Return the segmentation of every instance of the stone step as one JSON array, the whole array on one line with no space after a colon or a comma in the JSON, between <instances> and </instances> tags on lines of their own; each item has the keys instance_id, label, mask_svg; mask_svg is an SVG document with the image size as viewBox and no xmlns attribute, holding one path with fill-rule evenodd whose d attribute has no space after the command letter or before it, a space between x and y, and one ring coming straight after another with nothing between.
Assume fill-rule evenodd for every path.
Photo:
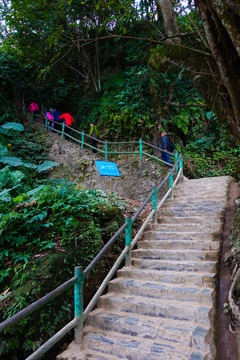
<instances>
[{"instance_id":1,"label":"stone step","mask_svg":"<svg viewBox=\"0 0 240 360\"><path fill-rule=\"evenodd\" d=\"M167 271L191 272L195 273L197 272L216 273L217 269L217 265L215 261L187 261L159 260L146 260L134 258L132 258L131 263L136 267L141 269Z\"/></svg>"},{"instance_id":2,"label":"stone step","mask_svg":"<svg viewBox=\"0 0 240 360\"><path fill-rule=\"evenodd\" d=\"M222 195L224 194L215 194L214 196L205 194L203 195L196 193L193 196L190 192L187 196L187 194L177 194L173 192L173 198L169 198L173 200L173 201L180 202L185 202L190 201L191 203L195 202L194 203L198 202L201 203L210 203L214 202L215 204L219 202L220 203L225 203L226 201L225 196Z\"/></svg>"},{"instance_id":3,"label":"stone step","mask_svg":"<svg viewBox=\"0 0 240 360\"><path fill-rule=\"evenodd\" d=\"M168 250L172 249L179 250L177 249L198 250L206 250L204 251L211 250L218 251L220 248L220 242L214 241L208 241L194 240L196 241L190 240L186 240L188 241L182 240L167 240L169 241L161 240L158 241L154 240L142 240L137 243L138 250L139 249L168 249Z\"/></svg>"},{"instance_id":4,"label":"stone step","mask_svg":"<svg viewBox=\"0 0 240 360\"><path fill-rule=\"evenodd\" d=\"M197 209L193 207L187 208L183 208L175 206L176 207L172 206L173 207L167 206L169 207L163 207L158 213L158 218L160 219L163 217L169 217L167 218L173 217L184 218L189 216L190 217L196 217L196 218L204 216L209 218L209 220L216 218L222 219L224 215L224 211L217 211L219 210L213 211L207 211L202 208L198 209Z\"/></svg>"},{"instance_id":5,"label":"stone step","mask_svg":"<svg viewBox=\"0 0 240 360\"><path fill-rule=\"evenodd\" d=\"M191 250L185 249L173 250L169 250L163 249L165 250L155 249L137 249L132 251L132 256L133 258L137 258L149 260L177 260L184 261L188 260L192 261L199 260L218 261L218 252L216 251Z\"/></svg>"},{"instance_id":6,"label":"stone step","mask_svg":"<svg viewBox=\"0 0 240 360\"><path fill-rule=\"evenodd\" d=\"M174 190L177 194L180 193L187 193L185 194L191 193L195 194L197 191L197 193L211 195L217 193L226 193L228 190L228 186L224 184L225 185L211 186L212 185L204 186L205 185L199 186L191 186L191 183L190 186L177 185Z\"/></svg>"},{"instance_id":7,"label":"stone step","mask_svg":"<svg viewBox=\"0 0 240 360\"><path fill-rule=\"evenodd\" d=\"M196 213L204 213L206 217L209 214L217 215L218 213L223 214L225 209L225 207L221 204L216 205L212 206L206 206L203 204L199 204L183 203L177 202L173 203L169 201L165 203L161 209L163 213L170 211L180 212L181 213L185 211L188 215L189 214L193 216Z\"/></svg>"},{"instance_id":8,"label":"stone step","mask_svg":"<svg viewBox=\"0 0 240 360\"><path fill-rule=\"evenodd\" d=\"M205 233L197 231L189 231L175 232L151 230L151 231L146 232L144 235L144 239L147 240L154 240L159 241L166 240L164 241L181 240L190 240L209 241L220 241L221 239L221 233L219 232L215 233L211 232L205 232Z\"/></svg>"},{"instance_id":9,"label":"stone step","mask_svg":"<svg viewBox=\"0 0 240 360\"><path fill-rule=\"evenodd\" d=\"M56 360L84 360L88 359L97 360L116 360L116 357L111 355L98 353L94 351L84 351L82 345L80 345L76 344L73 340L73 342L69 344L68 348L56 357Z\"/></svg>"},{"instance_id":10,"label":"stone step","mask_svg":"<svg viewBox=\"0 0 240 360\"><path fill-rule=\"evenodd\" d=\"M184 302L176 299L172 300L160 299L151 298L150 302L148 297L144 297L131 294L118 294L110 292L100 297L98 303L98 307L107 309L107 310L124 312L132 314L138 314L145 315L151 318L169 319L193 322L203 326L210 326L212 315L212 311L211 306L205 304L203 305L196 302Z\"/></svg>"},{"instance_id":11,"label":"stone step","mask_svg":"<svg viewBox=\"0 0 240 360\"><path fill-rule=\"evenodd\" d=\"M212 304L214 293L213 289L194 286L180 286L173 284L168 284L151 281L142 281L135 279L131 279L117 278L109 282L108 288L110 292L129 294L151 298L160 299L158 298L173 300L175 299L186 302L197 301L202 304Z\"/></svg>"},{"instance_id":12,"label":"stone step","mask_svg":"<svg viewBox=\"0 0 240 360\"><path fill-rule=\"evenodd\" d=\"M97 329L93 330L85 335L83 341L83 347L86 343L87 348L91 351L109 354L114 356L118 359L131 359L144 360L149 359L154 360L158 360L162 359L167 360L204 360L204 353L197 350L194 351L190 348L178 343L175 344L164 340L158 341L150 339L143 339L136 337L130 337L127 335L123 335L119 334L116 336L106 331L100 331Z\"/></svg>"},{"instance_id":13,"label":"stone step","mask_svg":"<svg viewBox=\"0 0 240 360\"><path fill-rule=\"evenodd\" d=\"M177 199L186 198L193 198L193 199L197 198L205 200L214 201L218 200L219 202L219 199L225 200L226 192L226 190L224 189L218 189L214 191L213 190L206 192L208 191L201 190L203 191L193 190L195 189L189 190L191 189L180 190L174 189L173 194L173 198L177 200Z\"/></svg>"},{"instance_id":14,"label":"stone step","mask_svg":"<svg viewBox=\"0 0 240 360\"><path fill-rule=\"evenodd\" d=\"M194 231L194 232L198 231L203 233L210 232L218 232L222 230L222 225L221 223L217 224L212 223L202 224L197 223L193 224L194 223L190 224L181 223L177 224L152 224L150 227L151 230L159 231L159 232L163 231L165 232L178 231L189 232Z\"/></svg>"},{"instance_id":15,"label":"stone step","mask_svg":"<svg viewBox=\"0 0 240 360\"><path fill-rule=\"evenodd\" d=\"M118 277L128 278L134 279L154 281L164 283L169 283L189 286L193 286L206 287L214 289L215 287L215 280L216 274L214 273L189 272L169 271L138 269L134 267L128 266L130 267L124 267L117 271Z\"/></svg>"},{"instance_id":16,"label":"stone step","mask_svg":"<svg viewBox=\"0 0 240 360\"><path fill-rule=\"evenodd\" d=\"M199 198L193 198L190 196L188 197L179 198L177 199L173 197L167 199L168 204L175 204L179 206L184 205L192 205L201 206L199 205L207 206L210 208L218 206L219 207L224 209L226 202L228 200L222 197L218 199L214 199L210 198L209 199Z\"/></svg>"},{"instance_id":17,"label":"stone step","mask_svg":"<svg viewBox=\"0 0 240 360\"><path fill-rule=\"evenodd\" d=\"M171 225L180 224L202 224L202 226L212 224L222 224L222 220L220 217L214 216L172 216L170 217L164 214L161 215L163 216L158 215L158 224L173 224Z\"/></svg>"},{"instance_id":18,"label":"stone step","mask_svg":"<svg viewBox=\"0 0 240 360\"><path fill-rule=\"evenodd\" d=\"M175 343L180 343L186 346L191 346L195 349L207 352L209 351L206 341L209 328L197 325L196 323L169 319L167 321L161 318L150 318L147 316L116 311L107 311L100 308L91 312L86 322L86 327L84 328L84 332L91 332L93 327L106 331L112 331L117 333L130 335L129 337L134 336L145 339L163 340Z\"/></svg>"},{"instance_id":19,"label":"stone step","mask_svg":"<svg viewBox=\"0 0 240 360\"><path fill-rule=\"evenodd\" d=\"M212 184L212 186L215 186L215 184L228 184L231 179L231 177L227 176L219 176L215 177L206 177L195 179L189 179L185 178L185 181L182 182L177 185L180 186L187 185L187 187L190 185L199 186L203 185L203 186Z\"/></svg>"}]
</instances>

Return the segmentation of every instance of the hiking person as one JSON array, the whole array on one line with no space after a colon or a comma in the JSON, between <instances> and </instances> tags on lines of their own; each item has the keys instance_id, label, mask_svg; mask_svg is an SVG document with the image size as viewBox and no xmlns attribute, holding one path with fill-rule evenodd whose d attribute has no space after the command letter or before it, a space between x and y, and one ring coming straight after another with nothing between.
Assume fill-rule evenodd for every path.
<instances>
[{"instance_id":1,"label":"hiking person","mask_svg":"<svg viewBox=\"0 0 240 360\"><path fill-rule=\"evenodd\" d=\"M64 136L67 141L69 138L68 134L69 132L69 127L71 127L74 121L73 117L69 114L71 113L65 113L59 116L60 121L61 120L63 120L63 123L68 126L66 126L64 132L65 132Z\"/></svg>"},{"instance_id":2,"label":"hiking person","mask_svg":"<svg viewBox=\"0 0 240 360\"><path fill-rule=\"evenodd\" d=\"M172 152L174 151L175 147L175 146L172 141L168 138L166 133L167 132L163 131L161 133L161 146L160 148L165 151ZM162 152L161 156L162 160L170 164L171 164L170 154L163 152ZM169 168L171 167L169 166L168 166Z\"/></svg>"},{"instance_id":3,"label":"hiking person","mask_svg":"<svg viewBox=\"0 0 240 360\"><path fill-rule=\"evenodd\" d=\"M63 121L59 119L59 116L61 116L61 113L57 110L54 108L50 108L50 111L52 115L54 120L53 125L52 127L54 128L55 126L56 130L61 130L61 125L58 125L63 122ZM55 125L54 123L55 121Z\"/></svg>"},{"instance_id":4,"label":"hiking person","mask_svg":"<svg viewBox=\"0 0 240 360\"><path fill-rule=\"evenodd\" d=\"M39 111L39 107L37 103L33 102L29 105L29 110L32 114L33 112L33 119L35 122L36 118L36 113L40 112Z\"/></svg>"},{"instance_id":5,"label":"hiking person","mask_svg":"<svg viewBox=\"0 0 240 360\"><path fill-rule=\"evenodd\" d=\"M99 131L96 125L92 123L90 125L90 134L89 134L92 138L92 146L95 148L93 149L92 150L93 153L97 153L97 152L96 148L98 147L97 144L97 139L99 135Z\"/></svg>"},{"instance_id":6,"label":"hiking person","mask_svg":"<svg viewBox=\"0 0 240 360\"><path fill-rule=\"evenodd\" d=\"M51 113L49 112L51 111L47 112L46 112L44 116L45 119L47 119L48 130L51 131L53 130L51 129L54 125L53 121L54 119Z\"/></svg>"}]
</instances>

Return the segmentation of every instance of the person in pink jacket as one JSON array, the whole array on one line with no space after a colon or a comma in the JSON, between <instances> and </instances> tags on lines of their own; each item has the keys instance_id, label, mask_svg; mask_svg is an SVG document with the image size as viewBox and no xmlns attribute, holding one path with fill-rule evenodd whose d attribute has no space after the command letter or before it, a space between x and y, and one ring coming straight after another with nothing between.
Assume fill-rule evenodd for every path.
<instances>
[{"instance_id":1,"label":"person in pink jacket","mask_svg":"<svg viewBox=\"0 0 240 360\"><path fill-rule=\"evenodd\" d=\"M62 119L64 124L68 126L65 127L64 133L65 132L64 136L67 141L69 138L67 134L69 133L69 127L71 127L74 121L73 117L69 114L71 113L65 113L59 116L60 121Z\"/></svg>"},{"instance_id":2,"label":"person in pink jacket","mask_svg":"<svg viewBox=\"0 0 240 360\"><path fill-rule=\"evenodd\" d=\"M51 113L50 112L46 112L44 116L45 120L47 120L48 130L51 131L52 131L52 129L54 126L54 119Z\"/></svg>"},{"instance_id":3,"label":"person in pink jacket","mask_svg":"<svg viewBox=\"0 0 240 360\"><path fill-rule=\"evenodd\" d=\"M29 110L32 114L33 112L33 118L34 122L36 120L36 116L35 114L39 112L39 107L37 103L33 102L29 105Z\"/></svg>"}]
</instances>

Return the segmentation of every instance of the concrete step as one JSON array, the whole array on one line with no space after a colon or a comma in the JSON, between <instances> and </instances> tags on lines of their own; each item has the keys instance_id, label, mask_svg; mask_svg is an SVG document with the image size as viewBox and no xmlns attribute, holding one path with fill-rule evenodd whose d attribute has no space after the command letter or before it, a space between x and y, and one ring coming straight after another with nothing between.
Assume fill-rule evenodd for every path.
<instances>
[{"instance_id":1,"label":"concrete step","mask_svg":"<svg viewBox=\"0 0 240 360\"><path fill-rule=\"evenodd\" d=\"M217 215L218 213L223 214L225 209L225 205L224 207L223 204L218 204L209 207L208 205L200 204L193 204L189 203L177 202L174 203L170 201L169 201L165 203L165 204L161 209L164 214L168 211L173 211L179 213L183 213L185 212L191 216L193 216L198 213L203 213L206 217L209 214Z\"/></svg>"},{"instance_id":2,"label":"concrete step","mask_svg":"<svg viewBox=\"0 0 240 360\"><path fill-rule=\"evenodd\" d=\"M204 227L205 225L214 224L222 224L222 220L220 217L214 216L172 216L170 217L164 214L161 215L163 216L158 216L158 224L173 224L171 225L180 224L187 224L185 225L192 224L200 224Z\"/></svg>"},{"instance_id":3,"label":"concrete step","mask_svg":"<svg viewBox=\"0 0 240 360\"><path fill-rule=\"evenodd\" d=\"M189 286L193 286L206 287L214 289L215 287L215 280L216 274L214 273L189 272L169 271L138 269L134 267L128 266L130 267L124 267L117 272L118 276L124 278L154 281L164 283L168 283Z\"/></svg>"},{"instance_id":4,"label":"concrete step","mask_svg":"<svg viewBox=\"0 0 240 360\"><path fill-rule=\"evenodd\" d=\"M211 185L212 186L216 186L216 184L220 184L220 185L224 184L228 184L231 179L231 177L227 176L219 176L215 177L207 177L195 179L187 179L184 181L178 184L178 186L183 186L187 185L188 187L192 185L193 186L207 186Z\"/></svg>"},{"instance_id":5,"label":"concrete step","mask_svg":"<svg viewBox=\"0 0 240 360\"><path fill-rule=\"evenodd\" d=\"M144 235L144 239L147 240L153 240L160 241L164 240L166 241L179 240L183 240L190 241L188 240L211 241L220 241L221 239L221 232L210 232L190 231L164 231L153 230L146 232Z\"/></svg>"},{"instance_id":6,"label":"concrete step","mask_svg":"<svg viewBox=\"0 0 240 360\"><path fill-rule=\"evenodd\" d=\"M224 215L224 211L217 211L219 210L213 211L207 211L202 208L196 209L195 207L185 208L184 209L180 207L176 206L169 206L165 206L158 212L158 216L160 220L162 217L169 217L167 218L173 217L184 218L189 216L190 217L196 217L196 218L204 216L209 218L209 221L215 218L217 218L222 219Z\"/></svg>"},{"instance_id":7,"label":"concrete step","mask_svg":"<svg viewBox=\"0 0 240 360\"><path fill-rule=\"evenodd\" d=\"M180 343L185 346L189 346L193 345L193 348L206 352L209 351L206 341L209 328L205 327L195 324L197 323L176 320L168 319L167 321L161 318L150 318L147 316L116 311L107 311L104 309L99 308L90 313L86 322L86 326L84 330L86 332L92 331L93 327L106 331L111 331L122 334L128 334L130 338L132 336L147 339L162 340L175 343ZM196 336L197 332L199 336Z\"/></svg>"},{"instance_id":8,"label":"concrete step","mask_svg":"<svg viewBox=\"0 0 240 360\"><path fill-rule=\"evenodd\" d=\"M132 265L138 268L143 269L149 270L172 271L187 272L191 272L195 273L197 272L216 273L217 271L217 266L216 261L182 261L176 260L178 261L168 260L144 260L142 259L132 258L131 263L132 261Z\"/></svg>"},{"instance_id":9,"label":"concrete step","mask_svg":"<svg viewBox=\"0 0 240 360\"><path fill-rule=\"evenodd\" d=\"M173 197L167 200L168 204L174 204L180 206L182 205L203 206L210 208L214 208L217 206L220 208L224 208L226 204L227 200L228 199L223 199L223 197L216 199L208 198L210 199L198 198L193 198L191 196L187 197L179 198L177 199Z\"/></svg>"},{"instance_id":10,"label":"concrete step","mask_svg":"<svg viewBox=\"0 0 240 360\"><path fill-rule=\"evenodd\" d=\"M98 307L107 309L107 310L124 312L132 314L138 314L145 315L151 318L169 319L193 322L203 326L210 326L212 310L211 306L204 304L203 306L197 302L185 302L174 299L175 300L157 299L153 298L149 302L149 298L130 294L124 294L110 293L110 292L105 295L101 296L98 302Z\"/></svg>"},{"instance_id":11,"label":"concrete step","mask_svg":"<svg viewBox=\"0 0 240 360\"><path fill-rule=\"evenodd\" d=\"M142 240L137 243L138 250L139 249L169 249L167 250L173 249L177 250L181 249L192 250L200 250L209 251L213 250L215 251L219 251L220 247L220 243L216 241L208 241L194 240L196 241L190 240L186 240L188 241L182 240L167 240L169 241L161 240L158 241L154 240Z\"/></svg>"},{"instance_id":12,"label":"concrete step","mask_svg":"<svg viewBox=\"0 0 240 360\"><path fill-rule=\"evenodd\" d=\"M212 189L207 189L201 188L203 189L185 188L180 189L176 188L174 189L173 193L176 198L181 197L185 197L183 196L190 197L196 197L194 196L205 198L210 198L214 200L215 200L215 197L219 197L220 196L223 198L225 195L227 191L227 187L225 186L223 187L219 187Z\"/></svg>"},{"instance_id":13,"label":"concrete step","mask_svg":"<svg viewBox=\"0 0 240 360\"><path fill-rule=\"evenodd\" d=\"M82 347L84 346L76 344L73 340L73 342L69 344L68 348L56 357L56 360L84 360L88 359L97 360L114 360L119 359L114 356L93 351L88 351L88 349L87 348L85 352Z\"/></svg>"},{"instance_id":14,"label":"concrete step","mask_svg":"<svg viewBox=\"0 0 240 360\"><path fill-rule=\"evenodd\" d=\"M194 286L187 286L172 284L168 284L151 281L142 281L135 279L131 279L117 278L109 282L108 288L110 292L129 294L134 295L146 297L159 299L159 298L172 300L176 299L181 301L190 302L192 301L201 303L211 305L214 297L214 293L213 289Z\"/></svg>"},{"instance_id":15,"label":"concrete step","mask_svg":"<svg viewBox=\"0 0 240 360\"><path fill-rule=\"evenodd\" d=\"M185 232L198 231L203 233L210 232L218 232L222 230L222 224L220 223L215 223L217 224L212 223L202 224L197 223L193 224L187 224L183 223L175 224L169 224L165 223L167 224L152 224L150 227L151 230L160 231L170 232L173 231L181 231Z\"/></svg>"},{"instance_id":16,"label":"concrete step","mask_svg":"<svg viewBox=\"0 0 240 360\"><path fill-rule=\"evenodd\" d=\"M218 252L216 251L191 250L187 249L170 250L162 249L164 250L156 249L137 249L132 251L132 256L133 258L137 258L149 260L171 260L178 261L176 260L184 261L188 260L192 261L199 260L218 261Z\"/></svg>"},{"instance_id":17,"label":"concrete step","mask_svg":"<svg viewBox=\"0 0 240 360\"><path fill-rule=\"evenodd\" d=\"M203 195L196 193L193 196L190 192L187 196L187 194L179 194L173 193L173 198L170 198L174 201L179 202L187 202L188 200L192 203L211 203L214 201L215 204L219 202L220 203L226 203L225 195L221 194L213 196L204 194L205 195Z\"/></svg>"},{"instance_id":18,"label":"concrete step","mask_svg":"<svg viewBox=\"0 0 240 360\"><path fill-rule=\"evenodd\" d=\"M190 348L178 343L175 344L167 341L162 340L158 341L150 339L142 339L138 337L130 337L127 335L123 335L119 334L116 336L106 331L100 331L97 329L92 329L92 331L85 335L83 341L83 347L86 343L87 348L91 351L99 352L102 354L109 354L114 356L118 359L144 360L148 359L155 360L165 359L163 360L194 360L192 359L204 360L204 353L198 350L194 351ZM191 357L193 353L195 357Z\"/></svg>"},{"instance_id":19,"label":"concrete step","mask_svg":"<svg viewBox=\"0 0 240 360\"><path fill-rule=\"evenodd\" d=\"M206 182L201 184L200 183L197 185L190 181L190 182L183 184L177 184L176 188L175 186L175 191L179 191L177 192L183 191L187 192L187 191L191 192L195 192L212 193L220 191L225 191L225 193L228 189L228 185L226 183L210 184L206 184Z\"/></svg>"}]
</instances>

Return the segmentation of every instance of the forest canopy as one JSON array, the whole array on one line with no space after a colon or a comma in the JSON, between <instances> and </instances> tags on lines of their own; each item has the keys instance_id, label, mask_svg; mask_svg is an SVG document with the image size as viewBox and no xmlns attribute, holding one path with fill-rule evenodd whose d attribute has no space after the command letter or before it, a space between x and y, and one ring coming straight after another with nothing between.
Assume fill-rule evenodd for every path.
<instances>
[{"instance_id":1,"label":"forest canopy","mask_svg":"<svg viewBox=\"0 0 240 360\"><path fill-rule=\"evenodd\" d=\"M239 33L240 11L238 1L206 1L202 0L190 1L159 0L145 1L121 0L117 2L112 0L104 1L59 1L13 0L1 2L1 56L11 55L28 73L28 90L25 91L27 99L31 100L29 94L31 85L37 96L44 104L49 99L57 105L61 103L75 109L80 99L84 101L88 98L85 108L92 106L89 94L94 93L93 101L98 103L106 88L112 92L110 83L117 87L123 83L122 78L131 72L134 83L139 73L140 87L139 98L128 102L128 93L120 92L118 105L126 105L113 108L112 114L105 114L114 122L114 112L121 112L127 121L132 120L133 115L139 104L142 112L139 126L149 129L149 120L156 136L162 126L169 128L169 121L173 121L177 128L186 133L186 116L179 120L174 119L174 113L179 115L179 106L196 107L202 104L217 115L219 123L231 131L235 138L239 141L240 104L238 98L240 88ZM175 91L178 85L174 74L191 80L198 92L198 99L193 92L190 99ZM92 116L101 118L100 111L93 110ZM159 82L157 73L161 74L161 86L156 86ZM149 82L142 89L146 76ZM133 129L136 125L136 120L130 124ZM6 70L2 65L2 77ZM142 110L148 106L148 114ZM143 68L145 76L141 78ZM137 85L134 94L139 91ZM102 123L107 118L103 115ZM169 71L173 77L169 79Z\"/></svg>"},{"instance_id":2,"label":"forest canopy","mask_svg":"<svg viewBox=\"0 0 240 360\"><path fill-rule=\"evenodd\" d=\"M176 144L176 150L183 153L184 173L189 178L222 175L230 175L239 180L240 166L240 39L240 5L238 0L60 0L0 0L0 230L0 280L4 285L0 316L4 319L41 296L46 290L45 255L54 255L47 260L47 270L51 276L47 286L59 285L73 272L70 266L77 265L81 256L86 266L124 221L122 210L124 206L120 198L95 191L85 192L79 185L64 179L58 183L51 182L47 177L50 170L59 164L50 161L43 133L26 125L22 110L22 103L28 107L33 100L47 110L52 106L62 113L69 112L75 117L73 126L76 130L89 132L89 126L92 122L98 125L101 140L136 140L140 138L156 146L160 145L160 134L162 130L167 131ZM23 357L43 342L46 330L54 333L63 319L66 308L70 317L70 303L65 299L53 325L51 321L56 308L50 308L47 320L40 328L34 318L27 333L24 328L25 322L9 330L10 337L2 343L10 358L18 353L20 344L24 341ZM32 281L43 283L42 288L32 292ZM65 263L69 264L68 273L61 272ZM59 270L59 278L55 278L57 262ZM66 255L63 246L73 250ZM41 271L37 274L36 263ZM34 259L39 255L39 263ZM92 241L89 247L89 237Z\"/></svg>"}]
</instances>

